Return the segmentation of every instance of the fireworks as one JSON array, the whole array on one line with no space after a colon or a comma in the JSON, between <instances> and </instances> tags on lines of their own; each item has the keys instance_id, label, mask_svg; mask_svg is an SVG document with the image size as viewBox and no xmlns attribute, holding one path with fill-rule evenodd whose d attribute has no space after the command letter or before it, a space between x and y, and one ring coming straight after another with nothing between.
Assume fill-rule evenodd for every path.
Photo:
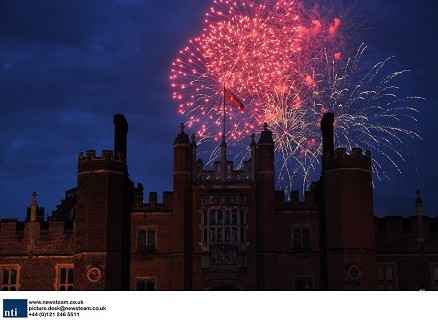
<instances>
[{"instance_id":1,"label":"fireworks","mask_svg":"<svg viewBox=\"0 0 438 320\"><path fill-rule=\"evenodd\" d=\"M335 132L336 144L350 148L357 145L374 151L374 171L380 177L384 173L380 158L396 166L396 158L403 158L396 148L404 135L419 137L413 130L403 129L403 120L412 119L417 109L403 104L410 99L398 99L397 87L391 82L405 71L386 74L382 71L389 59L379 63L367 70L361 64L366 46L360 46L357 52L352 52L342 31L343 21L331 12L327 14L321 6L304 4L286 0L234 0L215 0L205 19L206 26L201 35L191 40L173 63L170 79L174 98L179 104L179 111L185 118L188 126L194 128L200 142L216 141L222 136L223 86L238 96L246 106L244 112L233 106L226 107L227 143L241 150L234 155L239 160L245 154L242 140L261 128L262 122L267 122L273 132L276 149L278 187L288 190L292 188L306 189L312 180L317 179L321 150L319 122L324 112L330 111L336 114ZM216 150L211 153L211 160L216 156Z\"/></svg>"}]
</instances>

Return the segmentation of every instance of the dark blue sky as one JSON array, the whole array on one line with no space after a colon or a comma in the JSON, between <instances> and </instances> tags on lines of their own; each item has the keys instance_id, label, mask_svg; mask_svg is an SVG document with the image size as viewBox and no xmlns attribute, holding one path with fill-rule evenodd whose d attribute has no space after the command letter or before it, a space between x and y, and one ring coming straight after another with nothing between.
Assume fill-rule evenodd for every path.
<instances>
[{"instance_id":1,"label":"dark blue sky","mask_svg":"<svg viewBox=\"0 0 438 320\"><path fill-rule=\"evenodd\" d=\"M168 78L171 63L180 48L201 31L204 12L210 5L210 0L111 0L51 0L28 1L0 0L0 218L24 217L33 191L39 193L38 202L49 215L64 196L64 191L76 185L77 156L79 152L89 149L113 149L113 114L124 113L130 124L128 151L130 176L133 182L142 182L146 191L172 191L172 144L181 120L171 94ZM377 182L375 192L375 215L415 215L414 199L416 187L421 188L425 214L436 215L438 206L437 140L438 93L436 76L438 72L438 0L368 0L366 5L359 1L353 8L353 16L359 17L368 44L377 58L395 55L398 67L412 70L400 82L402 96L418 95L427 99L418 105L420 112L417 130L424 140L407 140L403 151L406 161L400 164L402 174L391 171L392 181Z\"/></svg>"}]
</instances>

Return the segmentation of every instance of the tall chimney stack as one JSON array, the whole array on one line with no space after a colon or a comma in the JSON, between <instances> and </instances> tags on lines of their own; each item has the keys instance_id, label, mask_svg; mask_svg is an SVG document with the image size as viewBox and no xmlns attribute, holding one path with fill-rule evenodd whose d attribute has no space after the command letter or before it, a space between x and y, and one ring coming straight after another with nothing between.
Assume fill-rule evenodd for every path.
<instances>
[{"instance_id":1,"label":"tall chimney stack","mask_svg":"<svg viewBox=\"0 0 438 320\"><path fill-rule=\"evenodd\" d=\"M321 123L321 127L323 142L323 157L330 157L334 156L334 127L333 129L334 121L334 113L329 112L324 114Z\"/></svg>"},{"instance_id":2,"label":"tall chimney stack","mask_svg":"<svg viewBox=\"0 0 438 320\"><path fill-rule=\"evenodd\" d=\"M114 114L115 135L114 142L114 155L121 154L124 156L126 161L127 155L127 139L128 127L128 123L124 115L120 114L116 114L115 116Z\"/></svg>"}]
</instances>

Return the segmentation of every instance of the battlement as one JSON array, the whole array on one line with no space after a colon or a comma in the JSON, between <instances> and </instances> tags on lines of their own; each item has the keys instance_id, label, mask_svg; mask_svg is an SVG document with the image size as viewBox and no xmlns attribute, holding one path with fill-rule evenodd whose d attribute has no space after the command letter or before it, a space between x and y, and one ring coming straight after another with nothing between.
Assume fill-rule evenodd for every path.
<instances>
[{"instance_id":1,"label":"battlement","mask_svg":"<svg viewBox=\"0 0 438 320\"><path fill-rule=\"evenodd\" d=\"M104 170L102 169L111 170L122 171L126 171L126 165L125 156L120 153L114 154L114 152L110 150L103 150L101 156L96 156L96 150L89 150L84 153L80 152L78 159L78 164L79 172L83 171Z\"/></svg>"},{"instance_id":2,"label":"battlement","mask_svg":"<svg viewBox=\"0 0 438 320\"><path fill-rule=\"evenodd\" d=\"M74 226L74 222L70 221L57 221L53 220L45 221L38 221L34 222L28 221L19 221L16 219L0 219L0 239L10 238L14 238L18 241L22 241L29 238L32 234L32 228L33 230L33 234L38 237L43 235L44 239L53 237L57 237L61 234L67 235L69 236L73 234Z\"/></svg>"},{"instance_id":3,"label":"battlement","mask_svg":"<svg viewBox=\"0 0 438 320\"><path fill-rule=\"evenodd\" d=\"M317 210L319 205L318 200L315 184L312 185L312 190L304 192L304 201L300 201L299 194L299 190L292 190L290 196L290 201L287 201L285 196L286 196L284 191L276 191L275 193L276 199L275 203L276 209L283 210L287 209L288 210Z\"/></svg>"},{"instance_id":4,"label":"battlement","mask_svg":"<svg viewBox=\"0 0 438 320\"><path fill-rule=\"evenodd\" d=\"M369 170L371 170L371 153L368 149L365 154L361 148L353 148L351 154L347 153L346 148L336 148L334 154L327 153L323 155L323 170L329 170L341 168L359 168Z\"/></svg>"},{"instance_id":5,"label":"battlement","mask_svg":"<svg viewBox=\"0 0 438 320\"><path fill-rule=\"evenodd\" d=\"M84 155L82 151L79 155L79 161L83 161L102 160L107 160L124 161L124 157L122 154L118 153L114 155L114 152L111 150L102 150L102 156L98 157L96 155L96 150L87 150Z\"/></svg>"},{"instance_id":6,"label":"battlement","mask_svg":"<svg viewBox=\"0 0 438 320\"><path fill-rule=\"evenodd\" d=\"M173 210L173 192L163 192L163 202L159 204L158 199L157 192L149 192L149 202L146 203L144 202L142 185L140 184L135 190L135 201L134 205L133 210Z\"/></svg>"}]
</instances>

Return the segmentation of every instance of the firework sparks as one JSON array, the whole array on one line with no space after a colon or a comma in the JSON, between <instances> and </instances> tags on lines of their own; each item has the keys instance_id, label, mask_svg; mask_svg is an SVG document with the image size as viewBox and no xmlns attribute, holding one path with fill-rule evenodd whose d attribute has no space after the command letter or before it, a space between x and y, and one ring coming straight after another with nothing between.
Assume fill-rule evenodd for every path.
<instances>
[{"instance_id":1,"label":"firework sparks","mask_svg":"<svg viewBox=\"0 0 438 320\"><path fill-rule=\"evenodd\" d=\"M385 174L380 158L397 167L395 159L403 159L397 147L404 136L419 137L413 130L403 129L403 120L415 120L416 109L403 104L410 99L399 99L393 80L405 71L386 74L382 71L390 59L380 62L369 70L360 65L365 49L363 44L353 55L345 45L346 41L342 33L343 23L340 18L323 14L316 5L309 9L300 3L286 0L244 1L215 0L205 19L206 26L201 35L191 40L173 63L170 77L173 90L173 98L178 101L179 111L185 118L188 126L195 129L200 142L217 141L222 135L222 106L224 85L241 99L245 105L245 112L233 106L226 107L227 131L228 144L241 150L234 156L241 161L246 148L242 148L242 140L261 127L263 122L268 122L273 133L276 149L278 187L290 190L294 188L307 189L311 181L318 178L317 166L321 155L321 143L319 123L323 113L330 111L336 113L335 134L337 145L349 148L359 145L374 152L374 170L378 177ZM218 154L216 149L211 154L210 161Z\"/></svg>"}]
</instances>

